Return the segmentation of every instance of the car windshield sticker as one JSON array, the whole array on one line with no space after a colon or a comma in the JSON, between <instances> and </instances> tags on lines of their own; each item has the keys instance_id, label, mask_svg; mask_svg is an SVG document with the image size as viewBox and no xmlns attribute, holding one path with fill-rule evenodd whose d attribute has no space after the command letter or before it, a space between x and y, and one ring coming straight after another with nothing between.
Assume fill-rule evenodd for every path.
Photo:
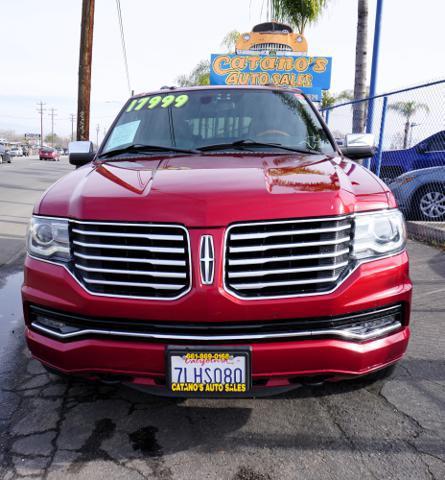
<instances>
[{"instance_id":1,"label":"car windshield sticker","mask_svg":"<svg viewBox=\"0 0 445 480\"><path fill-rule=\"evenodd\" d=\"M115 148L124 145L128 144L133 143L134 138L141 121L137 120L130 122L115 127L108 141L106 146L107 150Z\"/></svg>"},{"instance_id":2,"label":"car windshield sticker","mask_svg":"<svg viewBox=\"0 0 445 480\"><path fill-rule=\"evenodd\" d=\"M171 106L178 108L182 107L188 102L189 98L187 94L175 95L170 94L165 96L158 95L154 96L149 96L136 99L132 100L128 107L127 106L126 112L138 111L144 108L149 109L153 109L158 107L163 108L167 108Z\"/></svg>"}]
</instances>

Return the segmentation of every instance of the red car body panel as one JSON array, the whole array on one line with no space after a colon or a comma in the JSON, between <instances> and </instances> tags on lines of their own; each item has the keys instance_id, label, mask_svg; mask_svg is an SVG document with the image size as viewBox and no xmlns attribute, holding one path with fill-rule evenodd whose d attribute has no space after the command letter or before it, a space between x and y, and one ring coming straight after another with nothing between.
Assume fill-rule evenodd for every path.
<instances>
[{"instance_id":1,"label":"red car body panel","mask_svg":"<svg viewBox=\"0 0 445 480\"><path fill-rule=\"evenodd\" d=\"M337 215L386 208L394 202L386 186L371 173L351 162L334 157L294 155L213 155L198 157L186 156L134 160L130 163L124 161L95 166L88 165L63 178L52 187L50 196L44 196L34 213L78 219L147 222L177 223L192 227L211 227L226 226L233 222ZM310 205L310 215L306 207Z\"/></svg>"},{"instance_id":2,"label":"red car body panel","mask_svg":"<svg viewBox=\"0 0 445 480\"><path fill-rule=\"evenodd\" d=\"M268 387L289 385L298 376L329 375L331 380L353 375L361 375L384 367L400 359L407 347L409 336L409 316L412 286L409 278L408 257L405 251L386 257L360 263L336 289L329 293L284 298L240 299L225 290L223 284L224 238L229 225L242 222L325 217L395 208L395 200L385 184L367 170L339 156L293 154L247 153L209 153L205 155L132 157L131 161L120 160L102 164L93 162L62 178L45 193L34 209L36 215L84 220L183 224L189 231L192 268L192 289L178 300L166 301L98 296L88 292L65 267L27 257L22 292L24 304L27 342L34 356L48 366L65 373L82 374L95 378L103 374L127 375L133 383L159 388L165 387L166 374L165 355L167 342L93 338L59 341L36 332L31 327L28 307L34 305L62 312L104 319L111 318L120 320L196 323L252 322L294 319L313 319L351 314L399 304L404 307L403 327L386 337L360 342L327 338L251 343L252 377ZM212 285L202 285L199 252L201 236L212 234L215 250L215 279Z\"/></svg>"}]
</instances>

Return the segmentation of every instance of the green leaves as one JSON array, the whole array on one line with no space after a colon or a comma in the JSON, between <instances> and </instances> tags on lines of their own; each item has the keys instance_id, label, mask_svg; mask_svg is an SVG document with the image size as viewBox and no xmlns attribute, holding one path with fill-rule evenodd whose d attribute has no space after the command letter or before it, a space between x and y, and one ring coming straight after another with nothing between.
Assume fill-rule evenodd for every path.
<instances>
[{"instance_id":1,"label":"green leaves","mask_svg":"<svg viewBox=\"0 0 445 480\"><path fill-rule=\"evenodd\" d=\"M329 0L272 0L273 2L274 14L277 20L287 22L296 27L298 33L303 34L307 24L316 22L321 15Z\"/></svg>"}]
</instances>

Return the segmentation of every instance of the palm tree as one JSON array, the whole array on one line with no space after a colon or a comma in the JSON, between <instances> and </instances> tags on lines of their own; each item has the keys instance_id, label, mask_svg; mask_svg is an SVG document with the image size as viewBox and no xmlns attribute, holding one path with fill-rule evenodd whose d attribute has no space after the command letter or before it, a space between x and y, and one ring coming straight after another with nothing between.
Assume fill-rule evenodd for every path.
<instances>
[{"instance_id":1,"label":"palm tree","mask_svg":"<svg viewBox=\"0 0 445 480\"><path fill-rule=\"evenodd\" d=\"M305 29L308 24L316 22L320 17L329 0L272 0L272 9L277 20L283 21L287 22L296 27L298 33L303 35Z\"/></svg>"},{"instance_id":2,"label":"palm tree","mask_svg":"<svg viewBox=\"0 0 445 480\"><path fill-rule=\"evenodd\" d=\"M422 110L426 113L429 113L429 106L423 103L418 103L414 101L398 101L393 104L389 105L389 109L393 110L405 118L404 134L403 141L403 147L405 150L408 146L409 136L411 125L411 120L413 116L417 113Z\"/></svg>"},{"instance_id":3,"label":"palm tree","mask_svg":"<svg viewBox=\"0 0 445 480\"><path fill-rule=\"evenodd\" d=\"M236 43L241 33L236 30L232 30L226 34L222 42L221 41L221 46L225 48L228 53L235 53Z\"/></svg>"},{"instance_id":4,"label":"palm tree","mask_svg":"<svg viewBox=\"0 0 445 480\"><path fill-rule=\"evenodd\" d=\"M322 97L320 107L323 110L328 109L333 106L337 103L338 98L335 94L331 94L329 90L323 90L322 93Z\"/></svg>"},{"instance_id":5,"label":"palm tree","mask_svg":"<svg viewBox=\"0 0 445 480\"><path fill-rule=\"evenodd\" d=\"M356 47L355 68L354 99L358 100L366 97L366 86L367 56L368 3L368 0L358 0L358 11L357 28ZM358 133L364 131L365 121L365 113L367 110L367 102L359 102L353 105L353 122L352 129L353 133Z\"/></svg>"},{"instance_id":6,"label":"palm tree","mask_svg":"<svg viewBox=\"0 0 445 480\"><path fill-rule=\"evenodd\" d=\"M205 85L209 85L210 81L210 62L207 60L201 60L195 67L190 74L186 75L180 75L176 80L179 86L184 87L188 86Z\"/></svg>"},{"instance_id":7,"label":"palm tree","mask_svg":"<svg viewBox=\"0 0 445 480\"><path fill-rule=\"evenodd\" d=\"M210 62L207 60L201 60L188 75L183 74L176 78L176 82L182 87L188 86L205 85L209 85L210 81ZM236 29L226 34L221 44L226 49L228 53L235 53L235 45L240 33Z\"/></svg>"}]
</instances>

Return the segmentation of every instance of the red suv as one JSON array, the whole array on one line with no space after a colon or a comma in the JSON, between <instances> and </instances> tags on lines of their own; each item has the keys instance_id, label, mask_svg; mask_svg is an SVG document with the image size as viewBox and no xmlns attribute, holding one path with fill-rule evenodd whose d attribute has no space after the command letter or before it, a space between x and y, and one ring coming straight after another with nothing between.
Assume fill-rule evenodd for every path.
<instances>
[{"instance_id":1,"label":"red suv","mask_svg":"<svg viewBox=\"0 0 445 480\"><path fill-rule=\"evenodd\" d=\"M135 96L124 106L96 154L90 142L74 142L70 147L70 162L80 167L54 184L36 204L29 231L23 295L27 342L33 355L52 371L99 380L125 382L156 393L181 396L248 396L281 392L302 384L345 379L385 369L401 358L408 345L411 293L404 221L387 186L352 159L373 156L367 135L347 136L346 146L340 150L313 105L297 90L272 87L203 87L183 89L172 88Z\"/></svg>"},{"instance_id":2,"label":"red suv","mask_svg":"<svg viewBox=\"0 0 445 480\"><path fill-rule=\"evenodd\" d=\"M59 161L60 159L60 154L56 149L49 147L43 147L39 149L39 159L42 160L50 160Z\"/></svg>"}]
</instances>

